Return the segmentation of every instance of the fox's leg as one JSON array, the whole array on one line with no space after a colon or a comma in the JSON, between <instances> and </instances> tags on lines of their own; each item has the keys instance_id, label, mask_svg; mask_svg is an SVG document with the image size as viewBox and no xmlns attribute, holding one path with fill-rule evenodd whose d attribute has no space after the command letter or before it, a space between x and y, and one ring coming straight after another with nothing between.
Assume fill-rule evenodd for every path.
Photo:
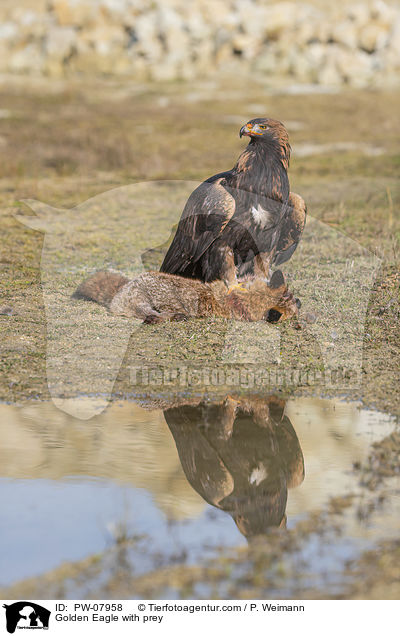
<instances>
[{"instance_id":1,"label":"fox's leg","mask_svg":"<svg viewBox=\"0 0 400 636\"><path fill-rule=\"evenodd\" d=\"M146 295L138 288L131 285L123 288L116 294L111 303L109 308L111 313L115 315L129 317L133 317L144 320L150 316L159 317L161 314L155 310L150 303Z\"/></svg>"},{"instance_id":2,"label":"fox's leg","mask_svg":"<svg viewBox=\"0 0 400 636\"><path fill-rule=\"evenodd\" d=\"M154 324L166 321L178 321L187 319L189 316L183 311L159 311L154 308L147 294L137 287L131 285L126 286L117 293L110 305L110 312L116 315L141 319L147 324Z\"/></svg>"}]
</instances>

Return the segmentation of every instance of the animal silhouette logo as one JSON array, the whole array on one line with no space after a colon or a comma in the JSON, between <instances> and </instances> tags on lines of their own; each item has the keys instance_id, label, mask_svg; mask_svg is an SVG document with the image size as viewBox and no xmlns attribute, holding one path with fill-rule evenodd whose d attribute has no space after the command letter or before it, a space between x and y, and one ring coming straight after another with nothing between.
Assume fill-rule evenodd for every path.
<instances>
[{"instance_id":1,"label":"animal silhouette logo","mask_svg":"<svg viewBox=\"0 0 400 636\"><path fill-rule=\"evenodd\" d=\"M3 606L6 611L6 626L8 633L13 634L17 628L20 629L48 629L49 621L51 612L47 609L37 604L30 601L20 601L9 605L4 604Z\"/></svg>"}]
</instances>

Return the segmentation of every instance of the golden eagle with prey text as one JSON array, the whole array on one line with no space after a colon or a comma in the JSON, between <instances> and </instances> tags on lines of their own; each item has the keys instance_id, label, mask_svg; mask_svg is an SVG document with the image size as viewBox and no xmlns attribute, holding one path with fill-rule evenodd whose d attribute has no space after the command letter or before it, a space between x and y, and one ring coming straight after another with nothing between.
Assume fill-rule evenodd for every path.
<instances>
[{"instance_id":1,"label":"golden eagle with prey text","mask_svg":"<svg viewBox=\"0 0 400 636\"><path fill-rule=\"evenodd\" d=\"M288 260L296 249L305 224L306 208L304 201L299 195L290 192L288 171L291 150L287 130L281 122L266 117L251 120L240 129L240 138L244 135L250 137L249 144L239 157L232 170L212 176L195 189L186 203L174 237L161 266L161 271L207 282L222 278L228 286L235 285L242 277L251 276L269 278L271 266L280 264Z\"/></svg>"}]
</instances>

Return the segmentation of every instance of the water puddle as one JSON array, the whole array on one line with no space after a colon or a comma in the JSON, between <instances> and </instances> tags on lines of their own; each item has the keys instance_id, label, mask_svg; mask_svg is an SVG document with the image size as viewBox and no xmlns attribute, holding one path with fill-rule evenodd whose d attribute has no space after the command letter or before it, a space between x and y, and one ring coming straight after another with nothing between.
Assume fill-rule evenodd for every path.
<instances>
[{"instance_id":1,"label":"water puddle","mask_svg":"<svg viewBox=\"0 0 400 636\"><path fill-rule=\"evenodd\" d=\"M217 401L178 400L148 403L121 402L112 404L104 413L86 422L72 418L49 403L0 406L0 487L2 504L0 585L5 586L50 571L64 562L77 561L105 550L126 536L133 537L131 552L132 567L137 575L175 562L196 563L224 548L246 545L251 537L267 533L271 527L291 528L308 514L326 505L332 496L340 497L361 491L353 464L366 460L372 443L391 435L396 425L395 417L362 409L356 404L331 400L304 398L283 401L275 397L235 398L228 396ZM373 524L363 523L353 515L340 553L345 560L353 553L354 542L361 546L396 534L400 515L400 497L393 496L388 499ZM316 560L321 568L329 569L329 548L323 560Z\"/></svg>"}]
</instances>

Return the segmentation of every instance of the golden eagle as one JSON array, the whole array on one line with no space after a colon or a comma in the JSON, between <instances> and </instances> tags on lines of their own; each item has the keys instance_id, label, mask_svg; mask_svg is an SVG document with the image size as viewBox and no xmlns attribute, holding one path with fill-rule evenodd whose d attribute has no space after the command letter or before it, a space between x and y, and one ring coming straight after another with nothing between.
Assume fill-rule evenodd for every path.
<instances>
[{"instance_id":1,"label":"golden eagle","mask_svg":"<svg viewBox=\"0 0 400 636\"><path fill-rule=\"evenodd\" d=\"M250 137L250 141L232 170L212 176L195 189L186 203L173 240L161 266L161 271L209 282L221 278L230 287L240 278L248 275L268 278L271 266L280 264L288 260L296 249L305 223L306 205L300 196L290 192L287 170L290 158L290 148L287 130L281 122L266 117L251 120L240 129L240 138L244 135Z\"/></svg>"}]
</instances>

